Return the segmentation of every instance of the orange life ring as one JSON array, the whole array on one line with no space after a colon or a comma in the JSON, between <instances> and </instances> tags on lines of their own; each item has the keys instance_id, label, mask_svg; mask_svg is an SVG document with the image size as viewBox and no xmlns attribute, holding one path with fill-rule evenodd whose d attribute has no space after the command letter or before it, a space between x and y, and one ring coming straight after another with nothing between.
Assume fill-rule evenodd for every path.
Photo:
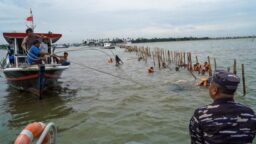
<instances>
[{"instance_id":1,"label":"orange life ring","mask_svg":"<svg viewBox=\"0 0 256 144\"><path fill-rule=\"evenodd\" d=\"M41 122L33 122L35 123L28 124L22 131L16 139L15 142L15 144L30 144L33 140L35 138L39 138L45 127L45 124ZM44 144L48 143L50 135L48 134L44 140L43 143Z\"/></svg>"}]
</instances>

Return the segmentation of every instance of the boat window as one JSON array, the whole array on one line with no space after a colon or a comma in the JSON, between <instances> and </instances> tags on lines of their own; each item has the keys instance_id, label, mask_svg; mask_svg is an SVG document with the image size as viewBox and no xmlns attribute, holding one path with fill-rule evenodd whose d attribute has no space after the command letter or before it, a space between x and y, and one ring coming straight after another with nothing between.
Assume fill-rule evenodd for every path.
<instances>
[{"instance_id":1,"label":"boat window","mask_svg":"<svg viewBox=\"0 0 256 144\"><path fill-rule=\"evenodd\" d=\"M18 55L25 55L21 46L23 39L24 38L17 38L17 49Z\"/></svg>"}]
</instances>

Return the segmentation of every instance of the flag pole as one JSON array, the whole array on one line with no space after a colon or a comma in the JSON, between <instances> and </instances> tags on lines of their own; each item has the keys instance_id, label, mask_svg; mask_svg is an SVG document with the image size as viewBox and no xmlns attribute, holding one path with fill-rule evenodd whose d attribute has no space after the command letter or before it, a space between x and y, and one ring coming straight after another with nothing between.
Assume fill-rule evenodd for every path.
<instances>
[{"instance_id":1,"label":"flag pole","mask_svg":"<svg viewBox=\"0 0 256 144\"><path fill-rule=\"evenodd\" d=\"M32 23L31 27L34 31L35 26L34 23L34 19L31 7L30 10L30 14L32 18L31 25Z\"/></svg>"}]
</instances>

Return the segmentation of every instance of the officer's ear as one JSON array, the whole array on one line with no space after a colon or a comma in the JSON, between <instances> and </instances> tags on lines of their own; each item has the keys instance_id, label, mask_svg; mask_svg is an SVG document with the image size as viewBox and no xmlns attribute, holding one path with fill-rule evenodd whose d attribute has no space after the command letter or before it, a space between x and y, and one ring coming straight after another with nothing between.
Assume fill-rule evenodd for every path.
<instances>
[{"instance_id":1,"label":"officer's ear","mask_svg":"<svg viewBox=\"0 0 256 144\"><path fill-rule=\"evenodd\" d=\"M214 99L217 94L218 96L219 90L219 89L215 83L211 83L209 87L209 91L212 98Z\"/></svg>"},{"instance_id":2,"label":"officer's ear","mask_svg":"<svg viewBox=\"0 0 256 144\"><path fill-rule=\"evenodd\" d=\"M212 90L212 94L215 96L219 94L219 89L215 84Z\"/></svg>"}]
</instances>

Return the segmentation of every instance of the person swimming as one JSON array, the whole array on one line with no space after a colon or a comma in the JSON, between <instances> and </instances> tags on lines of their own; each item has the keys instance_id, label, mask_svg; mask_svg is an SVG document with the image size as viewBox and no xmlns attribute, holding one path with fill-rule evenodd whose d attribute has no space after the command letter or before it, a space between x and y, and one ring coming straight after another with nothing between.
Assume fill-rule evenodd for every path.
<instances>
[{"instance_id":1,"label":"person swimming","mask_svg":"<svg viewBox=\"0 0 256 144\"><path fill-rule=\"evenodd\" d=\"M193 69L195 71L200 71L201 67L199 63L195 63L197 64L194 64Z\"/></svg>"},{"instance_id":2,"label":"person swimming","mask_svg":"<svg viewBox=\"0 0 256 144\"><path fill-rule=\"evenodd\" d=\"M123 62L118 56L118 55L115 56L116 66L117 66L121 64L123 64Z\"/></svg>"},{"instance_id":3,"label":"person swimming","mask_svg":"<svg viewBox=\"0 0 256 144\"><path fill-rule=\"evenodd\" d=\"M175 71L179 71L179 67L177 65L175 68Z\"/></svg>"},{"instance_id":4,"label":"person swimming","mask_svg":"<svg viewBox=\"0 0 256 144\"><path fill-rule=\"evenodd\" d=\"M167 66L165 62L162 62L162 66L163 68L167 68Z\"/></svg>"},{"instance_id":5,"label":"person swimming","mask_svg":"<svg viewBox=\"0 0 256 144\"><path fill-rule=\"evenodd\" d=\"M111 58L109 58L108 61L109 64L112 64L113 63L113 59Z\"/></svg>"},{"instance_id":6,"label":"person swimming","mask_svg":"<svg viewBox=\"0 0 256 144\"><path fill-rule=\"evenodd\" d=\"M208 87L210 84L212 77L206 78L208 77L201 77L200 79L201 81L195 85L200 86Z\"/></svg>"},{"instance_id":7,"label":"person swimming","mask_svg":"<svg viewBox=\"0 0 256 144\"><path fill-rule=\"evenodd\" d=\"M206 63L205 61L204 65L205 71L208 72L210 68L210 66L207 61Z\"/></svg>"},{"instance_id":8,"label":"person swimming","mask_svg":"<svg viewBox=\"0 0 256 144\"><path fill-rule=\"evenodd\" d=\"M154 69L155 68L152 67L148 68L148 73L154 73Z\"/></svg>"}]
</instances>

